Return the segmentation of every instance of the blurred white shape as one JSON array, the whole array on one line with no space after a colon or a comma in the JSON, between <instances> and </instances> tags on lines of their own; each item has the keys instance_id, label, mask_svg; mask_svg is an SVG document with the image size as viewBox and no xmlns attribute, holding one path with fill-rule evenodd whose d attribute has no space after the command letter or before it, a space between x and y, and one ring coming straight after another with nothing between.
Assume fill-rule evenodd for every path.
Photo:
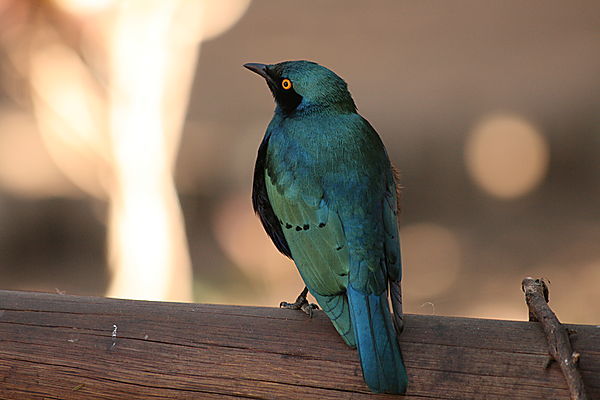
<instances>
[{"instance_id":1,"label":"blurred white shape","mask_svg":"<svg viewBox=\"0 0 600 400\"><path fill-rule=\"evenodd\" d=\"M51 30L41 29L39 36L39 42L35 45L31 55L29 73L33 96L33 102L40 132L52 159L75 185L90 195L101 198L106 197L106 188L102 180L106 181L111 159L105 132L106 123L104 119L105 104L102 94L90 72L73 50L58 41L45 42L54 35Z\"/></svg>"},{"instance_id":2,"label":"blurred white shape","mask_svg":"<svg viewBox=\"0 0 600 400\"><path fill-rule=\"evenodd\" d=\"M440 225L426 222L407 225L401 229L400 236L402 249L403 277L403 284L407 299L412 305L421 304L425 301L450 289L458 278L462 265L462 250L457 236L450 230Z\"/></svg>"},{"instance_id":3,"label":"blurred white shape","mask_svg":"<svg viewBox=\"0 0 600 400\"><path fill-rule=\"evenodd\" d=\"M548 145L538 129L519 116L514 115L496 114L484 118L474 127L467 140L464 156L468 172L479 187L489 194L499 198L508 199L516 198L527 194L540 184L546 173L549 162L549 150Z\"/></svg>"},{"instance_id":4,"label":"blurred white shape","mask_svg":"<svg viewBox=\"0 0 600 400\"><path fill-rule=\"evenodd\" d=\"M31 47L29 71L37 120L45 142L54 161L71 180L84 191L96 197L109 197L108 239L109 261L113 274L107 296L142 299L192 301L192 276L183 220L173 180L173 171L201 41L207 37L223 32L240 18L248 6L249 0L218 2L206 0L55 0L56 4L82 25L81 45L85 60L43 19L38 21Z\"/></svg>"},{"instance_id":5,"label":"blurred white shape","mask_svg":"<svg viewBox=\"0 0 600 400\"><path fill-rule=\"evenodd\" d=\"M181 47L173 47L171 41L176 12L186 2L170 1L148 1L134 0L118 4L109 44L110 116L110 135L113 148L115 179L111 197L109 241L110 259L114 274L107 295L128 298L190 301L192 297L191 288L191 269L182 217L172 177L173 159L180 132L165 129L165 107L173 97L187 96L187 90L170 91L167 85L169 75L178 73L178 65L195 65L197 52L193 45L183 51Z\"/></svg>"},{"instance_id":6,"label":"blurred white shape","mask_svg":"<svg viewBox=\"0 0 600 400\"><path fill-rule=\"evenodd\" d=\"M71 13L77 15L94 14L109 8L111 6L118 0L53 0L58 6Z\"/></svg>"},{"instance_id":7,"label":"blurred white shape","mask_svg":"<svg viewBox=\"0 0 600 400\"><path fill-rule=\"evenodd\" d=\"M110 107L110 132L114 157L115 185L111 193L110 230L109 235L110 257L114 275L108 292L109 296L147 299L188 301L192 299L191 270L183 221L173 180L173 168L198 53L198 44L202 39L204 1L130 0L117 5L114 23L110 25L109 53ZM219 2L221 6L213 19L222 22L223 28L237 21L243 11L235 11L225 2ZM244 11L248 2L236 2Z\"/></svg>"},{"instance_id":8,"label":"blurred white shape","mask_svg":"<svg viewBox=\"0 0 600 400\"><path fill-rule=\"evenodd\" d=\"M0 114L0 126L2 130L0 137L0 185L13 194L21 197L30 198L61 196L81 196L82 194L60 171L49 156L46 148L39 135L35 120L29 115L19 111L5 108Z\"/></svg>"}]
</instances>

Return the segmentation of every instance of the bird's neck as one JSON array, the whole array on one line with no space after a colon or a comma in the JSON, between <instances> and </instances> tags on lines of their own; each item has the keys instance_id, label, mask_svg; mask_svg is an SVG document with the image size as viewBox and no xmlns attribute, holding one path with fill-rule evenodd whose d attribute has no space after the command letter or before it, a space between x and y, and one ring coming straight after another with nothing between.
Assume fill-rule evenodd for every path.
<instances>
[{"instance_id":1,"label":"bird's neck","mask_svg":"<svg viewBox=\"0 0 600 400\"><path fill-rule=\"evenodd\" d=\"M346 101L340 102L335 102L319 104L309 103L302 103L292 111L286 111L277 105L275 113L285 118L296 118L321 113L325 115L338 114L343 114L356 113L357 110L354 102L351 99L350 102Z\"/></svg>"}]
</instances>

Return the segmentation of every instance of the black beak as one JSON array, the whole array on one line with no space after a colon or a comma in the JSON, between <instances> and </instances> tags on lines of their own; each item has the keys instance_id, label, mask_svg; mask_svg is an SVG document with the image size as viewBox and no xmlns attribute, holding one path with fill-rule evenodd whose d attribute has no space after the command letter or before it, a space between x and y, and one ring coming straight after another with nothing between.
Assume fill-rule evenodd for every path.
<instances>
[{"instance_id":1,"label":"black beak","mask_svg":"<svg viewBox=\"0 0 600 400\"><path fill-rule=\"evenodd\" d=\"M269 80L273 79L268 75L267 70L267 66L266 64L256 63L247 63L243 65L243 66L251 71L256 73L264 78L268 80Z\"/></svg>"}]
</instances>

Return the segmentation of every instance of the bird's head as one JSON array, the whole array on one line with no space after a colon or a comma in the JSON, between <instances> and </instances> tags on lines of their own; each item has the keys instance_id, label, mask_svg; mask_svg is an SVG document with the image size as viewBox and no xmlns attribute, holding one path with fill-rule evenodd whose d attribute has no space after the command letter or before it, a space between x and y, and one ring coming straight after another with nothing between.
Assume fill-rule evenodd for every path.
<instances>
[{"instance_id":1,"label":"bird's head","mask_svg":"<svg viewBox=\"0 0 600 400\"><path fill-rule=\"evenodd\" d=\"M309 61L288 61L275 64L266 64L252 63L244 64L244 67L264 77L274 97L278 107L284 114L290 114L301 111L309 112L314 110L333 109L339 112L356 112L356 106L349 92L345 81L332 71L316 63Z\"/></svg>"}]
</instances>

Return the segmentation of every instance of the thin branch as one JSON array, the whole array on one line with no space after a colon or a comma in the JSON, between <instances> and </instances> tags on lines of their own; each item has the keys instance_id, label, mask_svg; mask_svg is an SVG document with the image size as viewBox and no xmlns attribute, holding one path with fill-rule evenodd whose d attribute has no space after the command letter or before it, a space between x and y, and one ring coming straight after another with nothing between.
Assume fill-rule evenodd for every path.
<instances>
[{"instance_id":1,"label":"thin branch","mask_svg":"<svg viewBox=\"0 0 600 400\"><path fill-rule=\"evenodd\" d=\"M559 364L565 378L570 391L572 400L585 400L589 397L587 397L581 376L577 367L580 355L572 350L567 329L563 326L548 305L548 289L543 279L534 279L529 277L522 280L522 290L524 291L526 300L529 310L529 321L539 321L544 331L548 343L550 356Z\"/></svg>"}]
</instances>

